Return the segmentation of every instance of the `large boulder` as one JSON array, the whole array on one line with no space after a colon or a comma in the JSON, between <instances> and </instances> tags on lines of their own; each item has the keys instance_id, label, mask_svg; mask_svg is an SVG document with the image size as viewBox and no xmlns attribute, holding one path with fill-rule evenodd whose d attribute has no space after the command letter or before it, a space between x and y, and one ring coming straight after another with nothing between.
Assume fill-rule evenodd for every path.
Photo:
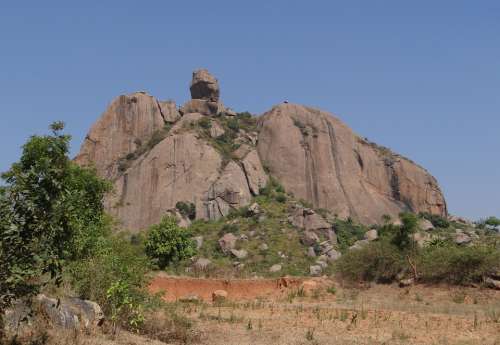
<instances>
[{"instance_id":1,"label":"large boulder","mask_svg":"<svg viewBox=\"0 0 500 345\"><path fill-rule=\"evenodd\" d=\"M269 178L265 172L261 162L258 154L256 150L252 150L243 158L241 162L243 170L247 179L250 190L253 195L258 195L261 188L265 187L268 182Z\"/></svg>"},{"instance_id":2,"label":"large boulder","mask_svg":"<svg viewBox=\"0 0 500 345\"><path fill-rule=\"evenodd\" d=\"M418 223L418 226L421 230L425 231L429 231L434 229L435 228L434 226L429 220L425 219L420 219Z\"/></svg>"},{"instance_id":3,"label":"large boulder","mask_svg":"<svg viewBox=\"0 0 500 345\"><path fill-rule=\"evenodd\" d=\"M370 230L369 230L365 233L364 238L365 239L369 241L373 241L377 239L378 239L378 231L376 229L372 229Z\"/></svg>"},{"instance_id":4,"label":"large boulder","mask_svg":"<svg viewBox=\"0 0 500 345\"><path fill-rule=\"evenodd\" d=\"M199 99L206 100L214 102L218 102L220 94L220 92L218 80L205 69L200 69L193 72L192 81L191 80L190 90L192 99Z\"/></svg>"},{"instance_id":5,"label":"large boulder","mask_svg":"<svg viewBox=\"0 0 500 345\"><path fill-rule=\"evenodd\" d=\"M304 208L297 205L291 212L289 219L290 223L295 226L299 228L303 229L307 231L325 231L327 232L332 230L332 225L326 221L323 217L315 212L315 211L308 208Z\"/></svg>"},{"instance_id":6,"label":"large boulder","mask_svg":"<svg viewBox=\"0 0 500 345\"><path fill-rule=\"evenodd\" d=\"M236 258L241 260L246 258L248 256L248 252L244 249L236 250L238 249L233 249L230 251L232 255Z\"/></svg>"},{"instance_id":7,"label":"large boulder","mask_svg":"<svg viewBox=\"0 0 500 345\"><path fill-rule=\"evenodd\" d=\"M310 268L310 275L313 276L317 276L321 275L323 269L322 266L318 265L311 265Z\"/></svg>"},{"instance_id":8,"label":"large boulder","mask_svg":"<svg viewBox=\"0 0 500 345\"><path fill-rule=\"evenodd\" d=\"M100 306L94 302L77 298L54 299L41 294L34 299L33 303L29 305L21 301L16 302L13 306L5 311L5 331L8 333L16 333L27 328L28 331L37 318L42 318L52 326L57 327L74 330L90 330L94 329L102 324L104 320L104 314Z\"/></svg>"},{"instance_id":9,"label":"large boulder","mask_svg":"<svg viewBox=\"0 0 500 345\"><path fill-rule=\"evenodd\" d=\"M223 169L218 179L209 187L204 199L204 203L206 206L207 213L206 215L208 219L217 219L223 216L227 216L232 209L237 209L250 203L252 197L249 188L248 182L245 174L242 168L234 161L230 161Z\"/></svg>"},{"instance_id":10,"label":"large boulder","mask_svg":"<svg viewBox=\"0 0 500 345\"><path fill-rule=\"evenodd\" d=\"M36 300L39 305L40 310L47 319L54 325L68 329L89 329L101 325L104 320L104 313L97 303L77 298L69 298L60 300L51 298L44 295L38 295Z\"/></svg>"},{"instance_id":11,"label":"large boulder","mask_svg":"<svg viewBox=\"0 0 500 345\"><path fill-rule=\"evenodd\" d=\"M210 267L212 263L209 259L205 258L198 258L193 265L193 268L197 271L205 271Z\"/></svg>"},{"instance_id":12,"label":"large boulder","mask_svg":"<svg viewBox=\"0 0 500 345\"><path fill-rule=\"evenodd\" d=\"M338 119L328 113L308 107L292 104L279 104L263 115L259 120L260 131L257 146L262 162L283 185L287 191L292 192L295 196L309 201L317 208L325 208L343 218L351 217L366 224L380 223L382 216L386 214L395 218L401 211L426 212L446 216L447 212L444 197L435 179L424 169L407 159L360 137Z\"/></svg>"},{"instance_id":13,"label":"large boulder","mask_svg":"<svg viewBox=\"0 0 500 345\"><path fill-rule=\"evenodd\" d=\"M455 234L454 235L454 242L459 245L463 245L468 244L473 241L470 235L462 231L457 229Z\"/></svg>"},{"instance_id":14,"label":"large boulder","mask_svg":"<svg viewBox=\"0 0 500 345\"><path fill-rule=\"evenodd\" d=\"M224 254L227 254L231 252L235 247L237 241L237 237L233 234L231 233L227 233L218 240L218 243L221 250Z\"/></svg>"}]
</instances>

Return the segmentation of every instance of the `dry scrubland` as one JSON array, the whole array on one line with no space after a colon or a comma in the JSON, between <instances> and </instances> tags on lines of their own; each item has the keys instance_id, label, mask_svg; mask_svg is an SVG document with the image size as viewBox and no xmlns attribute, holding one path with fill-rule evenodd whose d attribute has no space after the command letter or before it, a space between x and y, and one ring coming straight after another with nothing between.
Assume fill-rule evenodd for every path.
<instances>
[{"instance_id":1,"label":"dry scrubland","mask_svg":"<svg viewBox=\"0 0 500 345\"><path fill-rule=\"evenodd\" d=\"M307 291L297 288L286 289L280 294L249 300L228 301L217 304L209 302L168 302L164 312L158 312L149 325L149 333L141 336L123 331L113 337L100 331L88 334L76 335L59 331L51 337L50 344L122 344L126 345L159 344L174 344L178 343L216 345L222 344L247 345L341 344L380 345L384 344L495 345L500 344L500 291L472 288L426 287L418 285L410 288L399 288L393 285L375 285L363 288L344 287L329 282L320 288ZM174 327L164 320L167 314L169 319L175 314ZM151 340L150 337L167 341ZM165 328L171 328L165 334Z\"/></svg>"}]
</instances>

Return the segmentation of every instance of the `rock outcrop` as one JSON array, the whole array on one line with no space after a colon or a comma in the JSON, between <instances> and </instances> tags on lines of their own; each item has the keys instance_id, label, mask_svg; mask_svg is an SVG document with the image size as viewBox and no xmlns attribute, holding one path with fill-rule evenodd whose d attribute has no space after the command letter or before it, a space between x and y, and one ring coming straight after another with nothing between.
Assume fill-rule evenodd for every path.
<instances>
[{"instance_id":1,"label":"rock outcrop","mask_svg":"<svg viewBox=\"0 0 500 345\"><path fill-rule=\"evenodd\" d=\"M317 208L327 209L343 218L351 217L367 224L380 222L382 215L397 215L400 211L428 212L445 216L447 212L445 200L435 179L425 170L407 159L357 136L351 129L329 113L300 105L282 104L275 107L259 119L260 129L258 141L258 151L263 163L284 186L286 190L292 192L296 197L310 201Z\"/></svg>"},{"instance_id":2,"label":"rock outcrop","mask_svg":"<svg viewBox=\"0 0 500 345\"><path fill-rule=\"evenodd\" d=\"M192 99L200 99L215 102L219 101L220 92L218 80L205 69L200 69L193 72L193 75L190 87L190 90Z\"/></svg>"},{"instance_id":3,"label":"rock outcrop","mask_svg":"<svg viewBox=\"0 0 500 345\"><path fill-rule=\"evenodd\" d=\"M297 198L311 202L315 208L324 208L343 218L351 217L365 223L379 223L383 214L395 217L402 211L427 212L446 216L446 204L436 180L426 171L409 160L359 137L339 120L328 113L300 105L284 104L276 106L259 118L257 129L230 129L226 123L235 119L235 113L224 107L221 101L218 81L205 70L194 71L190 89L192 98L178 111L173 101L160 101L142 92L121 96L115 99L89 132L75 161L82 165L94 165L100 175L112 180L115 192L106 198L106 209L120 220L125 228L138 231L160 221L162 217L173 210L179 201L195 204L197 219L215 219L228 214L231 210L247 205L267 183L270 175L276 178ZM296 217L300 227L316 231L320 229L335 235L329 224L315 214L303 214ZM230 154L219 146L222 139L232 141ZM200 126L201 121L205 121L204 127Z\"/></svg>"},{"instance_id":4,"label":"rock outcrop","mask_svg":"<svg viewBox=\"0 0 500 345\"><path fill-rule=\"evenodd\" d=\"M174 104L167 102L161 103L151 96L143 92L137 92L132 94L119 96L113 101L101 117L92 127L85 139L79 154L75 159L77 163L84 164L93 163L101 176L112 179L117 173L119 159L135 151L152 137L154 133L162 129L167 121L171 122L179 118Z\"/></svg>"}]
</instances>

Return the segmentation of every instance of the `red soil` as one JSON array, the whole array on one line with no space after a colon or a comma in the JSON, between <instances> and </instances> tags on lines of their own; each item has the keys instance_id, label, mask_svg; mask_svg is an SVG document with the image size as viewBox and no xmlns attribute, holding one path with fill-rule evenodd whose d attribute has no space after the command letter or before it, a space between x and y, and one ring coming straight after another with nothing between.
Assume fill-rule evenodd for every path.
<instances>
[{"instance_id":1,"label":"red soil","mask_svg":"<svg viewBox=\"0 0 500 345\"><path fill-rule=\"evenodd\" d=\"M166 276L160 274L153 279L149 287L150 292L155 293L164 291L164 299L168 301L173 301L195 295L206 301L211 301L213 292L217 290L223 290L227 292L229 300L251 300L257 298L279 297L284 294L286 290L290 288L299 287L304 279L296 278L262 279L236 279L232 280L220 279L208 279Z\"/></svg>"}]
</instances>

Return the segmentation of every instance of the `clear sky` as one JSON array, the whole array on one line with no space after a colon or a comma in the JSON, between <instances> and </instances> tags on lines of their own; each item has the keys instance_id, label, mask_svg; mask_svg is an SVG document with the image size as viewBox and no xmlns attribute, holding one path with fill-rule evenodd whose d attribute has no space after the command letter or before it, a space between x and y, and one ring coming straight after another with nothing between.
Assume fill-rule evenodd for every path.
<instances>
[{"instance_id":1,"label":"clear sky","mask_svg":"<svg viewBox=\"0 0 500 345\"><path fill-rule=\"evenodd\" d=\"M19 157L20 147L29 135L44 132L52 120L63 120L74 137L72 151L76 153L87 131L113 98L120 94L144 89L160 99L175 99L179 105L189 98L189 83L193 68L206 67L219 78L223 102L239 111L247 110L259 114L285 99L291 102L315 106L334 113L361 135L407 156L427 168L441 182L451 213L474 218L500 214L500 1L435 0L431 1L291 1L256 0L250 1L93 1L2 1L0 7L0 169L4 171Z\"/></svg>"}]
</instances>

